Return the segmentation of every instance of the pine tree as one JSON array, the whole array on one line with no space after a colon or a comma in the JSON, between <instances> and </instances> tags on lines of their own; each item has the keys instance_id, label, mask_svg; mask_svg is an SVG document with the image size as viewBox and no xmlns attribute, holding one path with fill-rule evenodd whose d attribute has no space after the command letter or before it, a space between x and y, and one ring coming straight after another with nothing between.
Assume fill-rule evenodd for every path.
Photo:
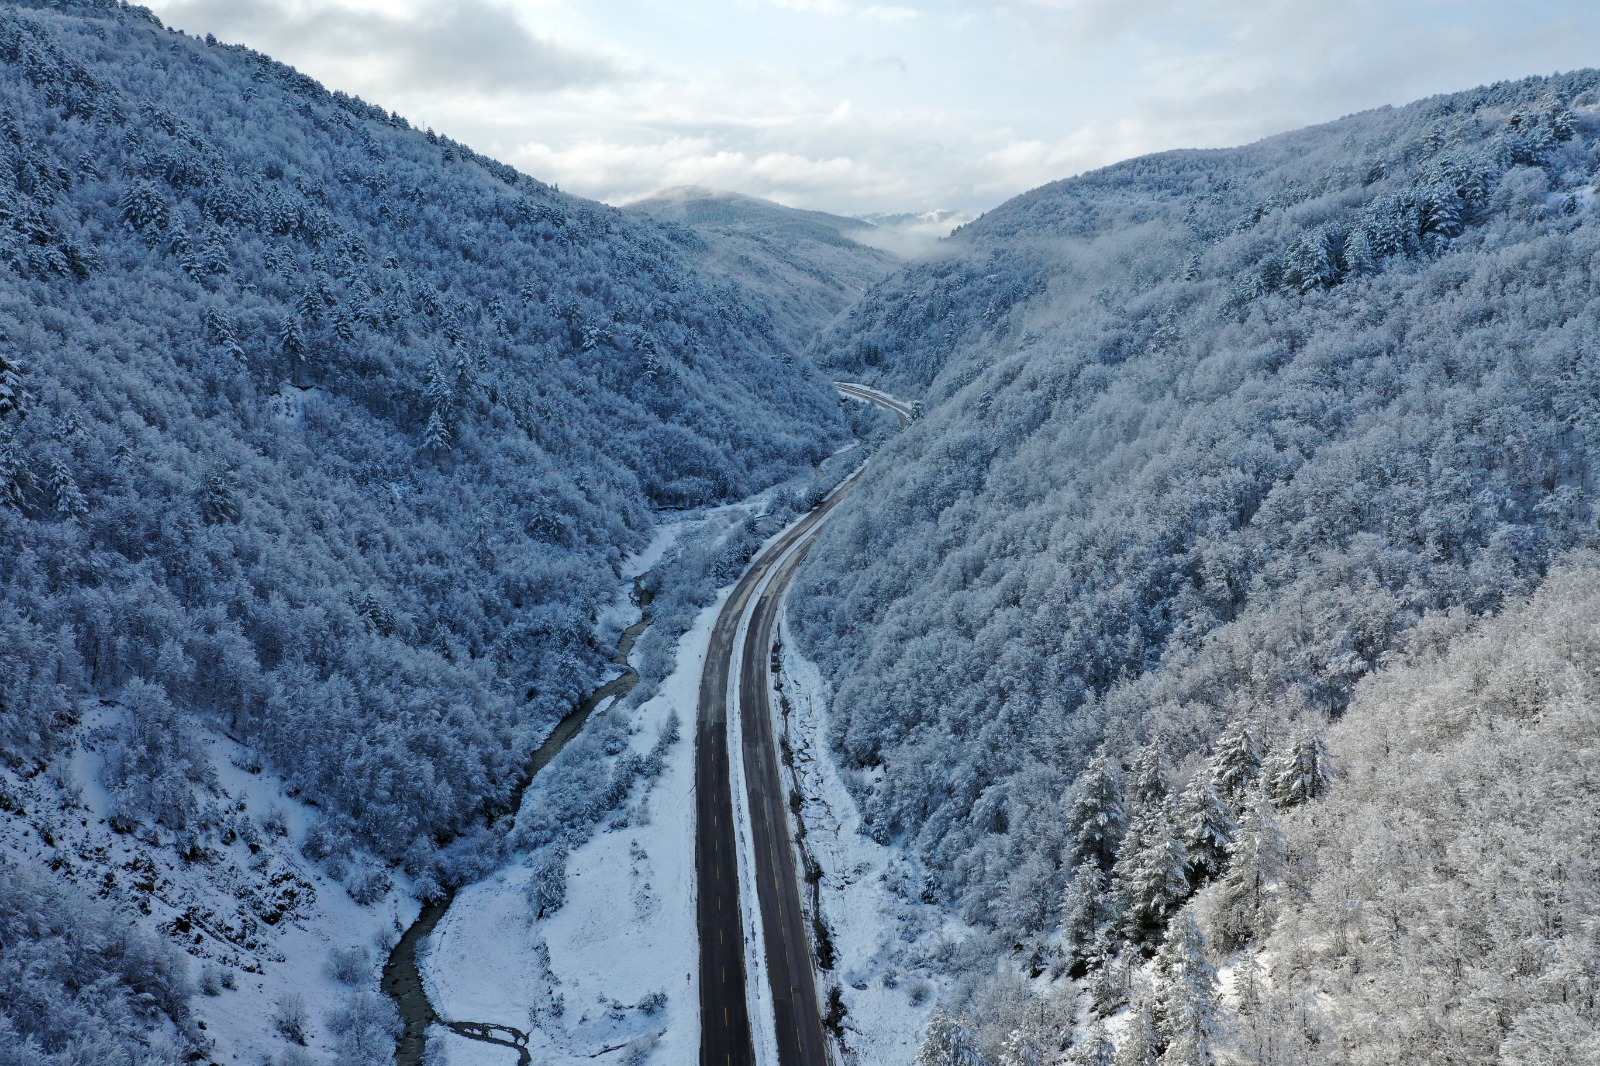
<instances>
[{"instance_id":1,"label":"pine tree","mask_svg":"<svg viewBox=\"0 0 1600 1066\"><path fill-rule=\"evenodd\" d=\"M1089 1005L1092 1013L1102 1018L1109 1017L1126 1004L1131 984L1131 970L1133 963L1131 952L1121 956L1112 956L1104 949L1092 965L1088 985Z\"/></svg>"},{"instance_id":2,"label":"pine tree","mask_svg":"<svg viewBox=\"0 0 1600 1066\"><path fill-rule=\"evenodd\" d=\"M1208 945L1192 913L1186 911L1173 922L1168 938L1156 958L1155 1016L1165 1047L1161 1060L1163 1066L1211 1066L1216 1061L1215 1046L1220 1030L1217 971L1206 956Z\"/></svg>"},{"instance_id":3,"label":"pine tree","mask_svg":"<svg viewBox=\"0 0 1600 1066\"><path fill-rule=\"evenodd\" d=\"M1233 982L1233 993L1237 1014L1247 1018L1257 1014L1261 1010L1265 983L1265 975L1256 952L1246 952L1243 956L1237 966Z\"/></svg>"},{"instance_id":4,"label":"pine tree","mask_svg":"<svg viewBox=\"0 0 1600 1066\"><path fill-rule=\"evenodd\" d=\"M1071 860L1074 864L1087 860L1093 861L1102 870L1109 871L1114 863L1127 827L1119 779L1103 749L1092 760L1078 782L1077 789L1068 817L1074 832Z\"/></svg>"},{"instance_id":5,"label":"pine tree","mask_svg":"<svg viewBox=\"0 0 1600 1066\"><path fill-rule=\"evenodd\" d=\"M348 345L353 344L357 338L354 319L343 307L335 308L332 314L332 324L334 334L341 343Z\"/></svg>"},{"instance_id":6,"label":"pine tree","mask_svg":"<svg viewBox=\"0 0 1600 1066\"><path fill-rule=\"evenodd\" d=\"M1093 859L1085 858L1074 871L1061 907L1061 926L1067 952L1075 969L1083 969L1101 950L1105 934L1113 924L1115 913L1112 906L1107 875Z\"/></svg>"},{"instance_id":7,"label":"pine tree","mask_svg":"<svg viewBox=\"0 0 1600 1066\"><path fill-rule=\"evenodd\" d=\"M208 228L205 236L194 257L194 264L190 271L193 276L204 277L226 275L231 271L230 235L219 227L213 226Z\"/></svg>"},{"instance_id":8,"label":"pine tree","mask_svg":"<svg viewBox=\"0 0 1600 1066\"><path fill-rule=\"evenodd\" d=\"M1230 1050L1242 1061L1254 1063L1269 1063L1278 1061L1274 1048L1279 1028L1266 1000L1267 983L1265 973L1255 952L1245 952L1237 966L1232 985L1234 1004Z\"/></svg>"},{"instance_id":9,"label":"pine tree","mask_svg":"<svg viewBox=\"0 0 1600 1066\"><path fill-rule=\"evenodd\" d=\"M286 317L279 333L279 339L280 345L285 354L296 360L303 358L305 351L305 344L300 330L298 318L293 315Z\"/></svg>"},{"instance_id":10,"label":"pine tree","mask_svg":"<svg viewBox=\"0 0 1600 1066\"><path fill-rule=\"evenodd\" d=\"M447 364L446 353L435 351L425 371L423 395L435 411L443 411L447 414L454 404L456 398L457 382L459 375L455 368Z\"/></svg>"},{"instance_id":11,"label":"pine tree","mask_svg":"<svg viewBox=\"0 0 1600 1066\"><path fill-rule=\"evenodd\" d=\"M241 513L237 500L237 479L231 471L219 465L209 470L198 494L198 500L202 517L208 524L234 523L239 521Z\"/></svg>"},{"instance_id":12,"label":"pine tree","mask_svg":"<svg viewBox=\"0 0 1600 1066\"><path fill-rule=\"evenodd\" d=\"M320 318L323 307L323 302L318 287L312 283L302 288L294 304L295 315L306 322L315 322Z\"/></svg>"},{"instance_id":13,"label":"pine tree","mask_svg":"<svg viewBox=\"0 0 1600 1066\"><path fill-rule=\"evenodd\" d=\"M26 398L21 379L20 368L6 357L5 352L0 352L0 419L20 419L26 416ZM9 339L0 331L0 343Z\"/></svg>"},{"instance_id":14,"label":"pine tree","mask_svg":"<svg viewBox=\"0 0 1600 1066\"><path fill-rule=\"evenodd\" d=\"M1259 738L1253 729L1243 721L1234 721L1226 727L1207 766L1207 771L1219 794L1228 804L1236 817L1243 800L1252 790L1262 774L1264 762L1264 751Z\"/></svg>"},{"instance_id":15,"label":"pine tree","mask_svg":"<svg viewBox=\"0 0 1600 1066\"><path fill-rule=\"evenodd\" d=\"M1153 1014L1145 997L1141 996L1131 1012L1131 1016L1124 1028L1113 1059L1114 1066L1154 1066L1159 1060L1162 1048L1160 1037Z\"/></svg>"},{"instance_id":16,"label":"pine tree","mask_svg":"<svg viewBox=\"0 0 1600 1066\"><path fill-rule=\"evenodd\" d=\"M1227 803L1223 800L1208 774L1200 774L1180 798L1178 812L1180 832L1188 854L1188 871L1191 883L1197 885L1218 876L1226 865L1228 848L1237 829L1237 825Z\"/></svg>"},{"instance_id":17,"label":"pine tree","mask_svg":"<svg viewBox=\"0 0 1600 1066\"><path fill-rule=\"evenodd\" d=\"M1239 827L1229 851L1228 865L1220 887L1218 933L1221 950L1232 951L1265 933L1270 916L1267 911L1269 886L1281 878L1285 859L1284 846L1269 803L1260 797L1246 806L1240 817Z\"/></svg>"},{"instance_id":18,"label":"pine tree","mask_svg":"<svg viewBox=\"0 0 1600 1066\"><path fill-rule=\"evenodd\" d=\"M1377 269L1377 256L1374 251L1370 237L1365 227L1359 226L1352 230L1345 244L1344 256L1347 268L1351 275L1357 276L1375 273Z\"/></svg>"},{"instance_id":19,"label":"pine tree","mask_svg":"<svg viewBox=\"0 0 1600 1066\"><path fill-rule=\"evenodd\" d=\"M1113 873L1113 893L1123 935L1132 944L1152 944L1160 942L1167 914L1187 897L1190 887L1188 872L1189 856L1175 826L1175 814L1169 802L1163 801L1145 811L1130 833Z\"/></svg>"},{"instance_id":20,"label":"pine tree","mask_svg":"<svg viewBox=\"0 0 1600 1066\"><path fill-rule=\"evenodd\" d=\"M447 419L440 409L436 408L431 412L423 432L421 446L423 450L435 453L449 451L452 445L452 436Z\"/></svg>"},{"instance_id":21,"label":"pine tree","mask_svg":"<svg viewBox=\"0 0 1600 1066\"><path fill-rule=\"evenodd\" d=\"M1321 797L1326 792L1332 777L1331 759L1319 734L1311 734L1300 739L1273 758L1266 771L1268 793L1275 804L1281 809L1287 809Z\"/></svg>"},{"instance_id":22,"label":"pine tree","mask_svg":"<svg viewBox=\"0 0 1600 1066\"><path fill-rule=\"evenodd\" d=\"M165 230L171 221L171 207L156 189L149 182L139 181L129 187L119 201L118 207L122 221L137 232L151 234Z\"/></svg>"},{"instance_id":23,"label":"pine tree","mask_svg":"<svg viewBox=\"0 0 1600 1066\"><path fill-rule=\"evenodd\" d=\"M0 437L0 506L7 506L18 510L22 509L25 497L24 490L25 469L16 452L15 443L9 436Z\"/></svg>"},{"instance_id":24,"label":"pine tree","mask_svg":"<svg viewBox=\"0 0 1600 1066\"><path fill-rule=\"evenodd\" d=\"M1130 822L1139 818L1142 814L1163 804L1169 799L1171 791L1169 776L1166 771L1160 745L1153 744L1141 751L1132 768L1126 802L1127 814Z\"/></svg>"},{"instance_id":25,"label":"pine tree","mask_svg":"<svg viewBox=\"0 0 1600 1066\"><path fill-rule=\"evenodd\" d=\"M48 483L55 512L62 517L74 521L80 520L87 515L89 509L88 504L72 474L64 462L59 459L53 459L50 464Z\"/></svg>"},{"instance_id":26,"label":"pine tree","mask_svg":"<svg viewBox=\"0 0 1600 1066\"><path fill-rule=\"evenodd\" d=\"M986 1061L978 1049L975 1038L965 1021L937 1009L929 1021L928 1030L916 1060L917 1066L987 1066Z\"/></svg>"}]
</instances>

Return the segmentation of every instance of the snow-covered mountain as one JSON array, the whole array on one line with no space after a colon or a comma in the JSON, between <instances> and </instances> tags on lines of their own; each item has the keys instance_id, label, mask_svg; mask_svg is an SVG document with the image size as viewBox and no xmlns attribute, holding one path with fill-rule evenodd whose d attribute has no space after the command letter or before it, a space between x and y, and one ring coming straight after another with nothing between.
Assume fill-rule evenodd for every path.
<instances>
[{"instance_id":1,"label":"snow-covered mountain","mask_svg":"<svg viewBox=\"0 0 1600 1066\"><path fill-rule=\"evenodd\" d=\"M820 987L845 1062L1044 1063L1555 1063L1599 1058L1595 653L1600 300L1600 71L1530 79L1350 117L1239 149L1152 155L1035 190L958 227L947 211L850 219L701 188L673 189L619 210L571 196L244 48L186 36L115 0L18 0L0 15L0 1063L386 1062L401 1028L378 972L424 902L469 885L411 960L440 1009L503 1026L553 1061L669 1061L695 1046L693 748L689 723L719 597L758 546L862 457L847 438L888 436L887 416L841 409L827 377L869 381L921 404L919 417L880 449L800 569L775 661L814 929L831 933ZM639 688L601 711L526 793L530 753L577 700L625 664ZM614 637L638 630L653 617L628 663L610 660ZM910 263L877 250L927 236Z\"/></svg>"},{"instance_id":2,"label":"snow-covered mountain","mask_svg":"<svg viewBox=\"0 0 1600 1066\"><path fill-rule=\"evenodd\" d=\"M191 1015L180 960L187 953L273 1007L290 925L342 931L370 968L382 955L351 907L388 926L410 903L494 865L507 806L534 745L610 668L596 616L616 595L623 558L645 545L660 511L739 500L794 475L801 484L846 435L831 388L771 327L763 302L731 276L708 271L651 221L570 196L246 49L168 31L142 8L88 0L7 4L0 12L0 846L0 1023L8 1061L175 1061L204 1049L228 990ZM327 962L320 950L292 961L315 987ZM272 1051L227 1043L229 1055Z\"/></svg>"},{"instance_id":3,"label":"snow-covered mountain","mask_svg":"<svg viewBox=\"0 0 1600 1066\"><path fill-rule=\"evenodd\" d=\"M624 207L625 212L655 219L675 239L683 253L710 274L732 278L764 300L776 335L799 353L819 330L897 267L900 260L874 243L875 226L858 219L790 208L754 197L691 186L668 189Z\"/></svg>"},{"instance_id":4,"label":"snow-covered mountain","mask_svg":"<svg viewBox=\"0 0 1600 1066\"><path fill-rule=\"evenodd\" d=\"M1306 885L1263 874L1276 818L1330 788L1324 726L1346 714L1363 681L1449 617L1482 615L1537 588L1553 562L1595 542L1600 406L1593 338L1600 323L1600 220L1592 209L1600 138L1600 73L1590 71L1495 86L1369 113L1236 149L1150 156L1029 192L959 229L938 255L895 274L814 345L832 372L923 398L924 416L883 452L812 554L790 609L804 648L834 687L830 737L872 834L907 854L906 892L935 900L987 934L954 963L904 957L882 961L899 974L954 966L967 977L946 1005L979 1027L972 1039L997 1057L1006 1040L1058 1042L1085 994L1134 1062L1199 1036L1177 1028L1179 971L1200 983L1201 961L1260 946L1274 920L1245 882L1267 882L1295 908ZM1294 1024L1322 1062L1379 1062L1403 1046L1405 1061L1495 1061L1510 1028L1527 1034L1519 1061L1555 1061L1574 1027L1595 1031L1594 1000L1550 1018L1450 969L1443 945L1415 986L1378 978L1394 1009L1381 1031L1350 1024L1362 1009L1315 974L1369 972L1371 922L1344 942L1269 949L1263 983L1299 999ZM1374 816L1351 813L1335 837L1297 829L1296 876L1320 877L1322 856L1358 852ZM1084 974L1085 985L1047 984L1057 1020L1013 1033L1037 996L1015 976ZM1555 923L1581 921L1594 872L1579 860L1581 888L1567 889L1568 868L1535 879L1563 899ZM1191 893L1227 882L1232 902L1180 937ZM1368 879L1341 896L1351 908L1393 908L1392 886ZM1480 807L1451 816L1485 834L1515 831ZM1295 1061L1288 1051L1234 1047L1244 1061ZM1419 829L1405 844L1443 855L1453 846ZM1575 849L1597 831L1592 807L1573 826ZM1457 1052L1428 1043L1441 1028L1463 1035ZM1477 927L1446 924L1432 935L1471 940ZM945 1018L938 1040L960 1044L965 1028ZM1165 944L1153 981L1136 963ZM1377 775L1406 775L1403 760L1378 759ZM1525 963L1555 982L1553 953ZM1244 1036L1206 1035L1206 1056ZM1306 914L1330 913L1318 890Z\"/></svg>"}]
</instances>

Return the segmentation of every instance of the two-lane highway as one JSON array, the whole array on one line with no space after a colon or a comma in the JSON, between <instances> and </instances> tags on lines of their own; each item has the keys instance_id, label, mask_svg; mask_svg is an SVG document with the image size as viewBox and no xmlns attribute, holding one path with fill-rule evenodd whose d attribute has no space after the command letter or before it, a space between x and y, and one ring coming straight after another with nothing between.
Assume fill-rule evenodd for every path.
<instances>
[{"instance_id":1,"label":"two-lane highway","mask_svg":"<svg viewBox=\"0 0 1600 1066\"><path fill-rule=\"evenodd\" d=\"M860 477L858 470L757 557L735 588L713 626L702 679L696 735L696 855L701 984L702 1066L754 1066L755 1050L746 994L745 937L739 893L738 841L729 764L728 701L736 649L743 652L737 697L740 701L741 744L764 948L781 1066L827 1066L828 1056L792 848L769 700L770 653L773 630L787 587L827 517ZM841 394L894 410L903 425L913 416L910 407L865 385L835 383Z\"/></svg>"}]
</instances>

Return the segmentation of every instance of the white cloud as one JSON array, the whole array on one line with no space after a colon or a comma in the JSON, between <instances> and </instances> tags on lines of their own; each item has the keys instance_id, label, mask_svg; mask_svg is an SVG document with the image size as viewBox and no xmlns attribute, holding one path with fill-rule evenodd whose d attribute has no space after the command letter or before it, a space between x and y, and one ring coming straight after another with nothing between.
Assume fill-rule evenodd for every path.
<instances>
[{"instance_id":1,"label":"white cloud","mask_svg":"<svg viewBox=\"0 0 1600 1066\"><path fill-rule=\"evenodd\" d=\"M608 58L560 45L524 26L511 7L485 0L444 0L436 3L408 4L392 0L350 0L300 4L291 0L170 0L157 6L167 20L190 29L202 28L227 40L239 40L288 61L321 67L340 77L367 82L369 91L424 88L451 93L545 92L616 79L622 74Z\"/></svg>"},{"instance_id":2,"label":"white cloud","mask_svg":"<svg viewBox=\"0 0 1600 1066\"><path fill-rule=\"evenodd\" d=\"M638 0L148 0L167 21L264 49L335 87L360 94L579 193L619 203L677 183L708 185L844 213L919 211L941 206L974 213L1035 185L1151 150L1235 144L1364 108L1508 77L1580 66L1600 54L1600 23L1579 0L1345 0L885 0L698 0L694 5Z\"/></svg>"},{"instance_id":3,"label":"white cloud","mask_svg":"<svg viewBox=\"0 0 1600 1066\"><path fill-rule=\"evenodd\" d=\"M777 9L826 15L841 15L849 13L849 8L838 0L768 0L771 6Z\"/></svg>"},{"instance_id":4,"label":"white cloud","mask_svg":"<svg viewBox=\"0 0 1600 1066\"><path fill-rule=\"evenodd\" d=\"M859 17L863 19L885 23L900 23L914 21L920 17L920 13L914 9L901 6L872 4L860 10Z\"/></svg>"}]
</instances>

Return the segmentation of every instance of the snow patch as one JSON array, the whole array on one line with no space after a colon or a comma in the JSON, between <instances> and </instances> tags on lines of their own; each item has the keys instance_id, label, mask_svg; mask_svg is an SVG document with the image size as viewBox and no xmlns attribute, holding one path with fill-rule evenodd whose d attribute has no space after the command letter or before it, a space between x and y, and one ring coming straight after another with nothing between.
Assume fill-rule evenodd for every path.
<instances>
[{"instance_id":1,"label":"snow patch","mask_svg":"<svg viewBox=\"0 0 1600 1066\"><path fill-rule=\"evenodd\" d=\"M787 735L795 756L790 781L802 797L801 816L806 827L808 850L821 869L820 896L822 918L830 932L837 958L833 971L817 971L819 993L838 985L846 1007L844 1063L878 1066L909 1066L915 1061L928 1016L950 978L925 964L938 940L964 941L971 932L958 921L912 895L909 887L918 883L913 864L897 847L879 845L862 832L861 817L845 780L847 772L836 765L826 742L831 690L818 668L795 649L785 617L780 617L781 673L776 679L772 703L781 719L774 728Z\"/></svg>"},{"instance_id":2,"label":"snow patch","mask_svg":"<svg viewBox=\"0 0 1600 1066\"><path fill-rule=\"evenodd\" d=\"M638 802L643 814L624 828L603 829L568 857L568 902L551 917L535 921L522 890L531 872L516 865L462 891L435 933L421 966L434 1008L448 1020L497 1022L527 1029L535 1060L553 1066L591 1062L607 1048L654 1045L654 1062L695 1062L699 1048L698 944L695 912L694 857L693 732L701 675L711 628L727 592L698 615L695 625L680 641L676 667L657 694L634 712L634 749L645 753L674 712L680 717L680 739L668 749L665 767ZM449 1066L500 1062L507 1052L449 1034L439 1042Z\"/></svg>"},{"instance_id":3,"label":"snow patch","mask_svg":"<svg viewBox=\"0 0 1600 1066\"><path fill-rule=\"evenodd\" d=\"M294 999L304 1004L308 1050L331 1054L334 1042L324 1023L327 1012L342 1005L354 986L335 977L329 962L336 949L354 961L345 976L374 991L388 947L419 909L401 875L392 874L400 883L368 907L357 904L340 883L303 858L299 849L316 815L243 746L196 723L196 732L219 788L210 798L225 814L226 831L197 859L182 858L175 834L144 824L122 834L110 828L114 802L101 777L122 711L113 703L88 704L71 755L47 773L26 778L0 766L0 788L11 800L0 820L0 851L20 864L53 870L56 879L74 884L174 943L191 957L202 991L190 1003L213 1046L213 1062L254 1064L291 1046L271 1020L278 1003Z\"/></svg>"}]
</instances>

